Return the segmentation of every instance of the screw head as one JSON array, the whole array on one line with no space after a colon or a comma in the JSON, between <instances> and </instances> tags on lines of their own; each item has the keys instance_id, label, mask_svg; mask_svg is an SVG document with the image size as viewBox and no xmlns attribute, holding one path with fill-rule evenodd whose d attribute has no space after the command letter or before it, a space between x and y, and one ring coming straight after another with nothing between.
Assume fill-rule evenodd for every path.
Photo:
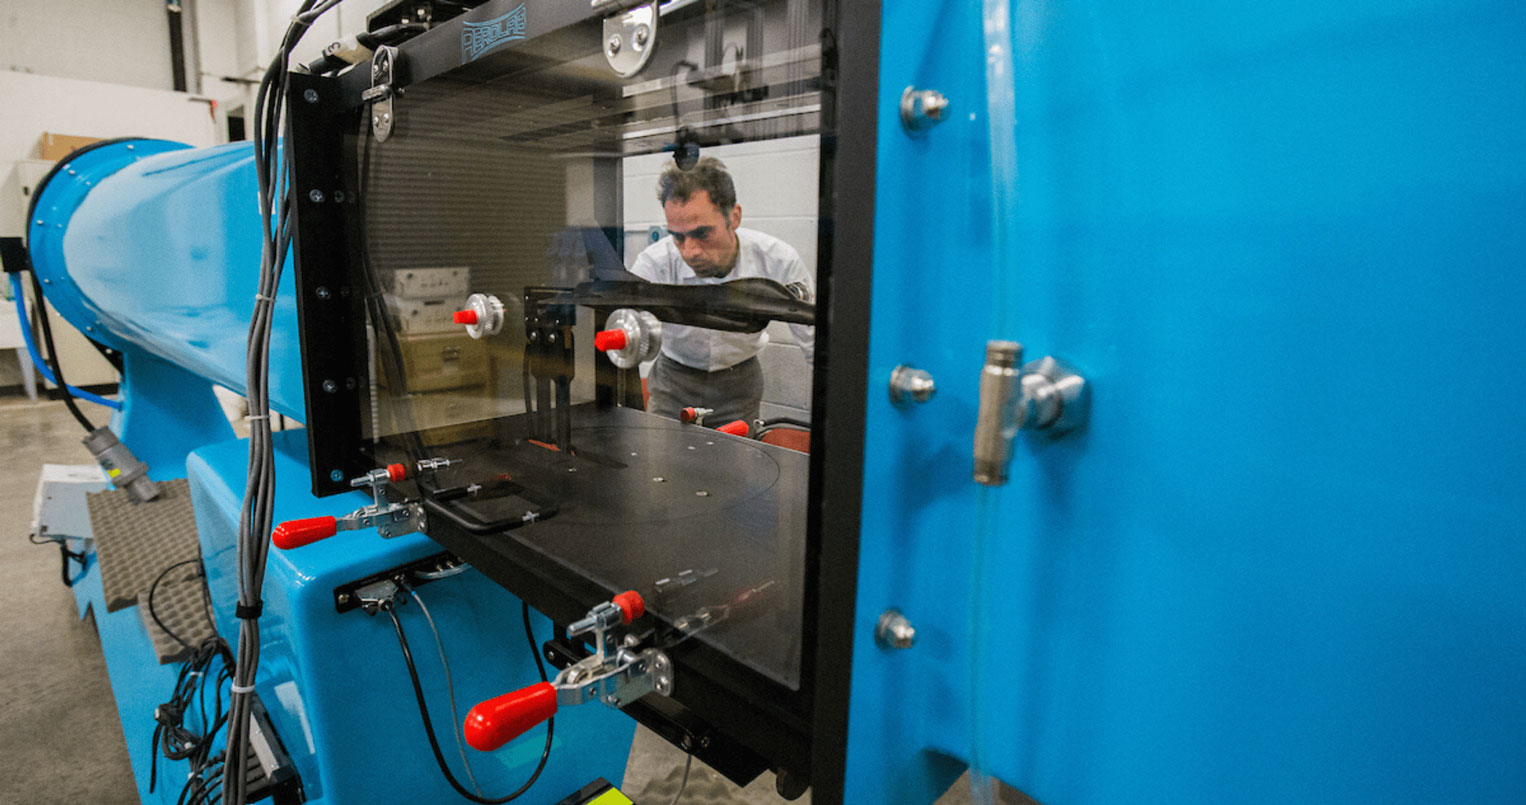
<instances>
[{"instance_id":1,"label":"screw head","mask_svg":"<svg viewBox=\"0 0 1526 805\"><path fill-rule=\"evenodd\" d=\"M638 48L646 45L650 36L650 29L645 25L640 25L635 30L633 38L634 43Z\"/></svg>"},{"instance_id":2,"label":"screw head","mask_svg":"<svg viewBox=\"0 0 1526 805\"><path fill-rule=\"evenodd\" d=\"M323 202L325 197L323 192L318 189L312 189L309 193L309 198L312 202L317 203Z\"/></svg>"},{"instance_id":3,"label":"screw head","mask_svg":"<svg viewBox=\"0 0 1526 805\"><path fill-rule=\"evenodd\" d=\"M333 469L329 475L331 481L338 482L343 480L344 476L341 470L337 469Z\"/></svg>"},{"instance_id":4,"label":"screw head","mask_svg":"<svg viewBox=\"0 0 1526 805\"><path fill-rule=\"evenodd\" d=\"M321 300L327 300L331 298L332 294L330 290L325 286L319 286L315 292L317 297Z\"/></svg>"},{"instance_id":5,"label":"screw head","mask_svg":"<svg viewBox=\"0 0 1526 805\"><path fill-rule=\"evenodd\" d=\"M311 88L304 91L303 96L305 101L310 104L314 104L318 102L319 96L316 90Z\"/></svg>"},{"instance_id":6,"label":"screw head","mask_svg":"<svg viewBox=\"0 0 1526 805\"><path fill-rule=\"evenodd\" d=\"M613 34L608 39L606 45L607 54L612 57L616 55L620 52L622 45L622 38L617 34Z\"/></svg>"},{"instance_id":7,"label":"screw head","mask_svg":"<svg viewBox=\"0 0 1526 805\"><path fill-rule=\"evenodd\" d=\"M337 391L338 387L337 383L331 379L322 381L322 387L325 392L329 393L333 393Z\"/></svg>"},{"instance_id":8,"label":"screw head","mask_svg":"<svg viewBox=\"0 0 1526 805\"><path fill-rule=\"evenodd\" d=\"M380 117L373 115L371 119L372 125L374 127L380 127Z\"/></svg>"},{"instance_id":9,"label":"screw head","mask_svg":"<svg viewBox=\"0 0 1526 805\"><path fill-rule=\"evenodd\" d=\"M912 647L916 638L916 630L910 622L899 610L892 608L886 610L881 616L876 627L876 641L882 649L906 649Z\"/></svg>"},{"instance_id":10,"label":"screw head","mask_svg":"<svg viewBox=\"0 0 1526 805\"><path fill-rule=\"evenodd\" d=\"M334 200L336 203L343 202L347 199L343 191L336 190L334 194Z\"/></svg>"}]
</instances>

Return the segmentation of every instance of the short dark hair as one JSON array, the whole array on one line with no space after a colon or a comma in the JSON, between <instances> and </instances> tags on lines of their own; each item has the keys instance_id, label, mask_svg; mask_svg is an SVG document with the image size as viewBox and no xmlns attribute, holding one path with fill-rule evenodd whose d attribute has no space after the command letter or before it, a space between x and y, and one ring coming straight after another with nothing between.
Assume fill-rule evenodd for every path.
<instances>
[{"instance_id":1,"label":"short dark hair","mask_svg":"<svg viewBox=\"0 0 1526 805\"><path fill-rule=\"evenodd\" d=\"M676 164L670 164L657 179L657 196L659 203L665 205L670 199L686 203L695 192L704 191L723 215L729 215L736 203L736 192L732 178L723 163L714 157L703 157L689 170L680 169Z\"/></svg>"}]
</instances>

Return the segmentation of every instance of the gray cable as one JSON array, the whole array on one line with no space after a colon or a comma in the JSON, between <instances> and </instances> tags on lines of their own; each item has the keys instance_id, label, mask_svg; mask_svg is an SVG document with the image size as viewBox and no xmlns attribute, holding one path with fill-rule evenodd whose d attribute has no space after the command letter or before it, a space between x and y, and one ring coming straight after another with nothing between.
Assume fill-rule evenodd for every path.
<instances>
[{"instance_id":1,"label":"gray cable","mask_svg":"<svg viewBox=\"0 0 1526 805\"><path fill-rule=\"evenodd\" d=\"M456 696L453 685L452 673L439 631L425 603L416 591L404 583L403 588L408 591L419 606L432 632L445 673L453 726L452 733L468 778L479 796L485 796L473 773L464 745L462 734L463 723L458 714Z\"/></svg>"},{"instance_id":2,"label":"gray cable","mask_svg":"<svg viewBox=\"0 0 1526 805\"><path fill-rule=\"evenodd\" d=\"M689 778L694 757L692 752L686 753L686 762L682 779L679 788L670 804L671 805L676 805L684 792Z\"/></svg>"}]
</instances>

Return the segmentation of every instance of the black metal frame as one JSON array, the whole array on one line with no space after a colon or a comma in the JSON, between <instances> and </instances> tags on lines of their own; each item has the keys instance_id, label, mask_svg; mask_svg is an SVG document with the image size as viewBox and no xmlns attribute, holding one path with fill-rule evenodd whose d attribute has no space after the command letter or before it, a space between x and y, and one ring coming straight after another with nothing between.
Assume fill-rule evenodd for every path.
<instances>
[{"instance_id":1,"label":"black metal frame","mask_svg":"<svg viewBox=\"0 0 1526 805\"><path fill-rule=\"evenodd\" d=\"M819 356L813 398L816 426L813 430L800 691L789 690L703 644L690 641L672 652L682 680L674 700L688 712L646 704L626 710L671 740L708 734L724 753L700 752L700 756L728 773L743 778L761 761L781 772L780 790L812 784L814 802L843 800L865 430L869 316L877 117L880 3L876 0L842 3L828 0L823 44L823 124L819 252L824 269L817 308ZM366 361L362 289L353 287L348 267L359 246L344 218L357 211L358 177L344 173L346 138L367 130L361 93L370 86L370 69L365 64L334 77L293 74L288 102L296 217L294 254L314 493L320 496L351 491L345 479L370 469L357 415L363 391L351 371ZM433 517L429 536L561 624L577 619L608 592L522 545L506 554L485 554L468 531ZM497 18L523 5L530 11L524 44L596 15L586 5L552 0L492 0L400 45L396 83L402 87L462 67L461 34L466 23Z\"/></svg>"}]
</instances>

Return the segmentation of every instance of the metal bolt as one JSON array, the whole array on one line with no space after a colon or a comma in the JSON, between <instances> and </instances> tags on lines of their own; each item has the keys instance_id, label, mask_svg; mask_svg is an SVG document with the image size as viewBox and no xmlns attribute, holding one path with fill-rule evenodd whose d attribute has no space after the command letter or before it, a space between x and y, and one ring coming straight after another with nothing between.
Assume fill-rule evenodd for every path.
<instances>
[{"instance_id":1,"label":"metal bolt","mask_svg":"<svg viewBox=\"0 0 1526 805\"><path fill-rule=\"evenodd\" d=\"M881 648L888 649L906 649L912 647L916 638L916 630L899 610L892 608L887 610L881 615L876 628L876 641Z\"/></svg>"},{"instance_id":2,"label":"metal bolt","mask_svg":"<svg viewBox=\"0 0 1526 805\"><path fill-rule=\"evenodd\" d=\"M665 482L665 477L657 476L652 478L653 481L658 483Z\"/></svg>"},{"instance_id":3,"label":"metal bolt","mask_svg":"<svg viewBox=\"0 0 1526 805\"><path fill-rule=\"evenodd\" d=\"M309 198L312 202L317 203L323 202L325 197L323 192L318 189L312 189L309 194Z\"/></svg>"},{"instance_id":4,"label":"metal bolt","mask_svg":"<svg viewBox=\"0 0 1526 805\"><path fill-rule=\"evenodd\" d=\"M344 476L342 471L338 469L333 469L329 475L330 479L335 482L343 481Z\"/></svg>"},{"instance_id":5,"label":"metal bolt","mask_svg":"<svg viewBox=\"0 0 1526 805\"><path fill-rule=\"evenodd\" d=\"M711 741L710 737L707 735L700 738L700 744L701 748L709 748Z\"/></svg>"},{"instance_id":6,"label":"metal bolt","mask_svg":"<svg viewBox=\"0 0 1526 805\"><path fill-rule=\"evenodd\" d=\"M331 298L332 294L330 290L325 286L321 286L316 289L316 296L321 300L327 300Z\"/></svg>"},{"instance_id":7,"label":"metal bolt","mask_svg":"<svg viewBox=\"0 0 1526 805\"><path fill-rule=\"evenodd\" d=\"M704 490L700 490L695 493L697 497L708 497L710 493Z\"/></svg>"},{"instance_id":8,"label":"metal bolt","mask_svg":"<svg viewBox=\"0 0 1526 805\"><path fill-rule=\"evenodd\" d=\"M349 604L353 599L351 594L347 592L338 593L337 599L339 604L345 605Z\"/></svg>"},{"instance_id":9,"label":"metal bolt","mask_svg":"<svg viewBox=\"0 0 1526 805\"><path fill-rule=\"evenodd\" d=\"M639 48L645 46L650 37L650 30L645 24L637 27L634 33L634 44Z\"/></svg>"},{"instance_id":10,"label":"metal bolt","mask_svg":"<svg viewBox=\"0 0 1526 805\"><path fill-rule=\"evenodd\" d=\"M382 120L383 124L390 124L391 120L391 114L385 111L382 115Z\"/></svg>"},{"instance_id":11,"label":"metal bolt","mask_svg":"<svg viewBox=\"0 0 1526 805\"><path fill-rule=\"evenodd\" d=\"M76 175L77 172L73 169L68 169L67 172L68 175L72 176Z\"/></svg>"},{"instance_id":12,"label":"metal bolt","mask_svg":"<svg viewBox=\"0 0 1526 805\"><path fill-rule=\"evenodd\" d=\"M347 377L345 380L345 388L348 390L355 390L357 386L356 378L352 377Z\"/></svg>"},{"instance_id":13,"label":"metal bolt","mask_svg":"<svg viewBox=\"0 0 1526 805\"><path fill-rule=\"evenodd\" d=\"M338 387L337 383L331 379L327 379L322 382L322 387L325 392L329 393L333 393L337 391Z\"/></svg>"},{"instance_id":14,"label":"metal bolt","mask_svg":"<svg viewBox=\"0 0 1526 805\"><path fill-rule=\"evenodd\" d=\"M936 394L936 385L931 375L926 371L907 365L899 365L893 370L890 380L890 397L892 402L898 405L910 403L925 403Z\"/></svg>"},{"instance_id":15,"label":"metal bolt","mask_svg":"<svg viewBox=\"0 0 1526 805\"><path fill-rule=\"evenodd\" d=\"M305 101L311 104L316 104L319 99L319 95L315 89L308 89L304 91L303 96Z\"/></svg>"},{"instance_id":16,"label":"metal bolt","mask_svg":"<svg viewBox=\"0 0 1526 805\"><path fill-rule=\"evenodd\" d=\"M34 223L34 224L38 226L42 226L45 225L45 221L42 219L36 219Z\"/></svg>"},{"instance_id":17,"label":"metal bolt","mask_svg":"<svg viewBox=\"0 0 1526 805\"><path fill-rule=\"evenodd\" d=\"M346 199L345 193L341 190L336 190L334 194L334 201L337 203L343 203Z\"/></svg>"},{"instance_id":18,"label":"metal bolt","mask_svg":"<svg viewBox=\"0 0 1526 805\"><path fill-rule=\"evenodd\" d=\"M126 145L126 149L130 151L135 150L135 146L131 144L127 144L129 145Z\"/></svg>"},{"instance_id":19,"label":"metal bolt","mask_svg":"<svg viewBox=\"0 0 1526 805\"><path fill-rule=\"evenodd\" d=\"M609 56L613 56L619 53L622 46L622 41L618 33L610 36L606 44L606 49Z\"/></svg>"},{"instance_id":20,"label":"metal bolt","mask_svg":"<svg viewBox=\"0 0 1526 805\"><path fill-rule=\"evenodd\" d=\"M372 125L374 127L380 127L380 116L373 115L371 119Z\"/></svg>"},{"instance_id":21,"label":"metal bolt","mask_svg":"<svg viewBox=\"0 0 1526 805\"><path fill-rule=\"evenodd\" d=\"M909 132L915 133L927 130L944 119L950 103L946 96L935 90L919 90L909 85L903 92L900 105L900 110L903 127Z\"/></svg>"},{"instance_id":22,"label":"metal bolt","mask_svg":"<svg viewBox=\"0 0 1526 805\"><path fill-rule=\"evenodd\" d=\"M547 334L547 342L553 345L557 343L559 339L557 333L553 331Z\"/></svg>"}]
</instances>

